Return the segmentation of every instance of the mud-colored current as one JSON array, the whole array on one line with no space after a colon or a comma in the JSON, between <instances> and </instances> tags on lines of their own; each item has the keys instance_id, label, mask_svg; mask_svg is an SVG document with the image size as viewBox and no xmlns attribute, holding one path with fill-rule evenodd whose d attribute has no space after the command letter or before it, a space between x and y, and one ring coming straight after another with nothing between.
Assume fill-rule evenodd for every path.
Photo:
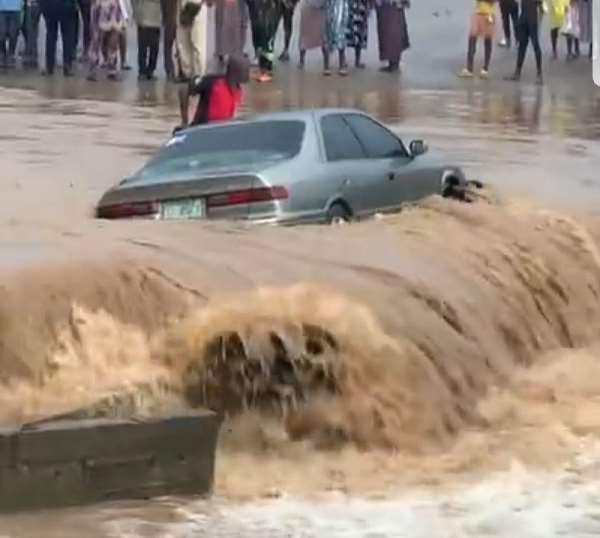
<instances>
[{"instance_id":1,"label":"mud-colored current","mask_svg":"<svg viewBox=\"0 0 600 538\"><path fill-rule=\"evenodd\" d=\"M87 217L100 192L136 166L170 124L164 110L125 109L116 104L40 102L28 94L10 92L5 99L14 106L3 117L26 139L5 141L9 152L1 187L5 208L0 227L0 423L17 424L90 405L109 397L109 412L150 414L161 408L208 406L228 415L220 442L215 501L203 503L183 498L1 517L0 532L12 536L366 536L438 535L443 525L455 525L456 535L520 536L518 521L540 537L561 529L580 536L600 531L596 508L600 498L593 459L600 425L600 378L597 361L600 314L600 220L584 210L597 186L582 183L595 156L594 146L578 138L560 139L547 124L540 134L481 125L468 137L461 122L442 118L435 124L408 117L407 132L426 131L443 149L451 136L471 175L491 174L494 186L472 205L432 198L396 216L341 227L259 228L223 223L97 222ZM523 172L522 159L528 162L534 193L541 182L557 195L573 194L569 210L549 209L499 187L505 169ZM569 165L576 171L567 189L563 173ZM432 95L411 96L425 108ZM547 524L535 528L533 512Z\"/></svg>"}]
</instances>

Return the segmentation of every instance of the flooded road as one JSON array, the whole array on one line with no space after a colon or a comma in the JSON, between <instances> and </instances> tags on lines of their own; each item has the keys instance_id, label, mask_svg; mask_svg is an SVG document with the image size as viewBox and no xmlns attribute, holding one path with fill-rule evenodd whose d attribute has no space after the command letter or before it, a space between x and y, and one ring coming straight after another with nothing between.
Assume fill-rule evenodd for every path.
<instances>
[{"instance_id":1,"label":"flooded road","mask_svg":"<svg viewBox=\"0 0 600 538\"><path fill-rule=\"evenodd\" d=\"M349 79L322 80L315 57L304 75L291 66L282 68L273 87L249 87L244 113L311 106L359 107L384 120L404 138L425 137L431 149L454 156L470 175L491 185L482 201L468 205L433 199L395 217L337 228L258 228L225 223L101 222L89 218L100 193L136 169L165 140L176 121L173 88L162 83L138 86L133 75L121 85L42 79L20 74L0 79L0 146L2 153L0 236L0 420L11 424L84 405L125 388L169 386L185 406L208 380L211 342L233 332L243 344L244 360L260 359L266 367L262 383L273 392L272 334L282 341L289 363L306 365L315 377L297 379L295 397L305 404L282 413L243 412L226 424L221 441L214 500L162 499L0 517L0 537L268 537L591 536L600 534L600 491L597 461L600 426L600 371L597 363L600 283L599 157L600 103L585 64L550 66L545 87L513 86L497 80L464 84L453 76L462 63L463 46L443 47L465 33L467 4L449 12L434 2L413 9L413 46L426 47L425 63L416 51L407 56L401 82L370 71ZM498 73L511 67L512 53L498 50ZM235 407L249 394L246 386L228 402ZM152 405L164 397L157 389Z\"/></svg>"}]
</instances>

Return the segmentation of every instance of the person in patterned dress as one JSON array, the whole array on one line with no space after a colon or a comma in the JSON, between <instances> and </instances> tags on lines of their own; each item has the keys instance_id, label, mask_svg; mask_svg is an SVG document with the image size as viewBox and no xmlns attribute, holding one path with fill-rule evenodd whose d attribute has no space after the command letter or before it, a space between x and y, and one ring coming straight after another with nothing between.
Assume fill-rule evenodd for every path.
<instances>
[{"instance_id":1,"label":"person in patterned dress","mask_svg":"<svg viewBox=\"0 0 600 538\"><path fill-rule=\"evenodd\" d=\"M324 75L328 77L331 73L330 69L329 56L331 52L337 50L339 59L339 74L345 77L348 73L345 50L347 46L347 35L350 12L349 0L325 0L324 8L325 10L325 19L323 45Z\"/></svg>"},{"instance_id":2,"label":"person in patterned dress","mask_svg":"<svg viewBox=\"0 0 600 538\"><path fill-rule=\"evenodd\" d=\"M94 81L97 80L97 74L104 42L106 55L105 59L108 72L108 78L111 80L118 80L117 67L119 48L119 38L124 29L126 24L119 0L93 0L91 12L91 27L92 37L90 46L89 69L88 80Z\"/></svg>"},{"instance_id":3,"label":"person in patterned dress","mask_svg":"<svg viewBox=\"0 0 600 538\"><path fill-rule=\"evenodd\" d=\"M362 51L367 48L368 38L368 24L371 6L371 0L350 0L350 7L349 24L347 36L347 43L349 47L354 48L355 52L355 67L359 69L365 69L365 64L361 62Z\"/></svg>"}]
</instances>

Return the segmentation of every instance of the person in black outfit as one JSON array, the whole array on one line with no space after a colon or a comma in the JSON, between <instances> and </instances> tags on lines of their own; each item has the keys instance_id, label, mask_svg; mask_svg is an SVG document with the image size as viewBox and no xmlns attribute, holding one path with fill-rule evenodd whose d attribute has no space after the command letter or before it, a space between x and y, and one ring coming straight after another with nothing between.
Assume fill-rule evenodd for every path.
<instances>
[{"instance_id":1,"label":"person in black outfit","mask_svg":"<svg viewBox=\"0 0 600 538\"><path fill-rule=\"evenodd\" d=\"M288 62L290 58L289 51L293 29L293 18L295 9L298 3L298 0L283 0L282 5L282 12L284 35L284 49L278 59L283 62Z\"/></svg>"},{"instance_id":2,"label":"person in black outfit","mask_svg":"<svg viewBox=\"0 0 600 538\"><path fill-rule=\"evenodd\" d=\"M498 46L509 48L511 47L511 22L515 37L515 41L518 41L517 30L517 26L519 11L518 3L517 0L500 0L500 10L501 12L503 29L505 37L499 42Z\"/></svg>"},{"instance_id":3,"label":"person in black outfit","mask_svg":"<svg viewBox=\"0 0 600 538\"><path fill-rule=\"evenodd\" d=\"M83 27L83 57L87 60L91 38L91 0L77 0L77 4L78 10L75 11L74 47L74 55L76 55L79 42L80 28L80 15Z\"/></svg>"},{"instance_id":4,"label":"person in black outfit","mask_svg":"<svg viewBox=\"0 0 600 538\"><path fill-rule=\"evenodd\" d=\"M542 65L542 55L539 40L539 32L540 20L542 13L542 0L521 0L521 8L517 26L519 44L516 68L514 74L506 78L507 80L518 81L520 80L522 69L528 46L530 39L534 50L537 72L537 77L536 81L538 85L543 84Z\"/></svg>"},{"instance_id":5,"label":"person in black outfit","mask_svg":"<svg viewBox=\"0 0 600 538\"><path fill-rule=\"evenodd\" d=\"M46 24L46 74L50 75L54 74L56 61L56 51L59 27L61 35L63 52L63 71L65 76L72 76L73 72L72 67L74 55L74 48L75 40L74 33L75 29L76 5L75 0L41 0L41 8Z\"/></svg>"},{"instance_id":6,"label":"person in black outfit","mask_svg":"<svg viewBox=\"0 0 600 538\"><path fill-rule=\"evenodd\" d=\"M175 80L175 68L173 58L173 47L176 39L177 17L177 0L160 0L161 6L161 11L163 26L163 43L164 65L165 70L168 80Z\"/></svg>"}]
</instances>

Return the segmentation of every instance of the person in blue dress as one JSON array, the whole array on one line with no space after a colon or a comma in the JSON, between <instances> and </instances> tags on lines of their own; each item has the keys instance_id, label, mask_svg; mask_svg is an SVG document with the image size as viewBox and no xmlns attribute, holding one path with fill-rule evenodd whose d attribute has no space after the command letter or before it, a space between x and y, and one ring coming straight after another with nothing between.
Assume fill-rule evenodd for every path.
<instances>
[{"instance_id":1,"label":"person in blue dress","mask_svg":"<svg viewBox=\"0 0 600 538\"><path fill-rule=\"evenodd\" d=\"M330 75L330 56L331 52L337 51L339 59L339 74L345 77L348 73L346 58L347 36L348 28L349 24L350 10L349 0L325 0L324 7L325 12L323 38L323 49L324 75Z\"/></svg>"}]
</instances>

